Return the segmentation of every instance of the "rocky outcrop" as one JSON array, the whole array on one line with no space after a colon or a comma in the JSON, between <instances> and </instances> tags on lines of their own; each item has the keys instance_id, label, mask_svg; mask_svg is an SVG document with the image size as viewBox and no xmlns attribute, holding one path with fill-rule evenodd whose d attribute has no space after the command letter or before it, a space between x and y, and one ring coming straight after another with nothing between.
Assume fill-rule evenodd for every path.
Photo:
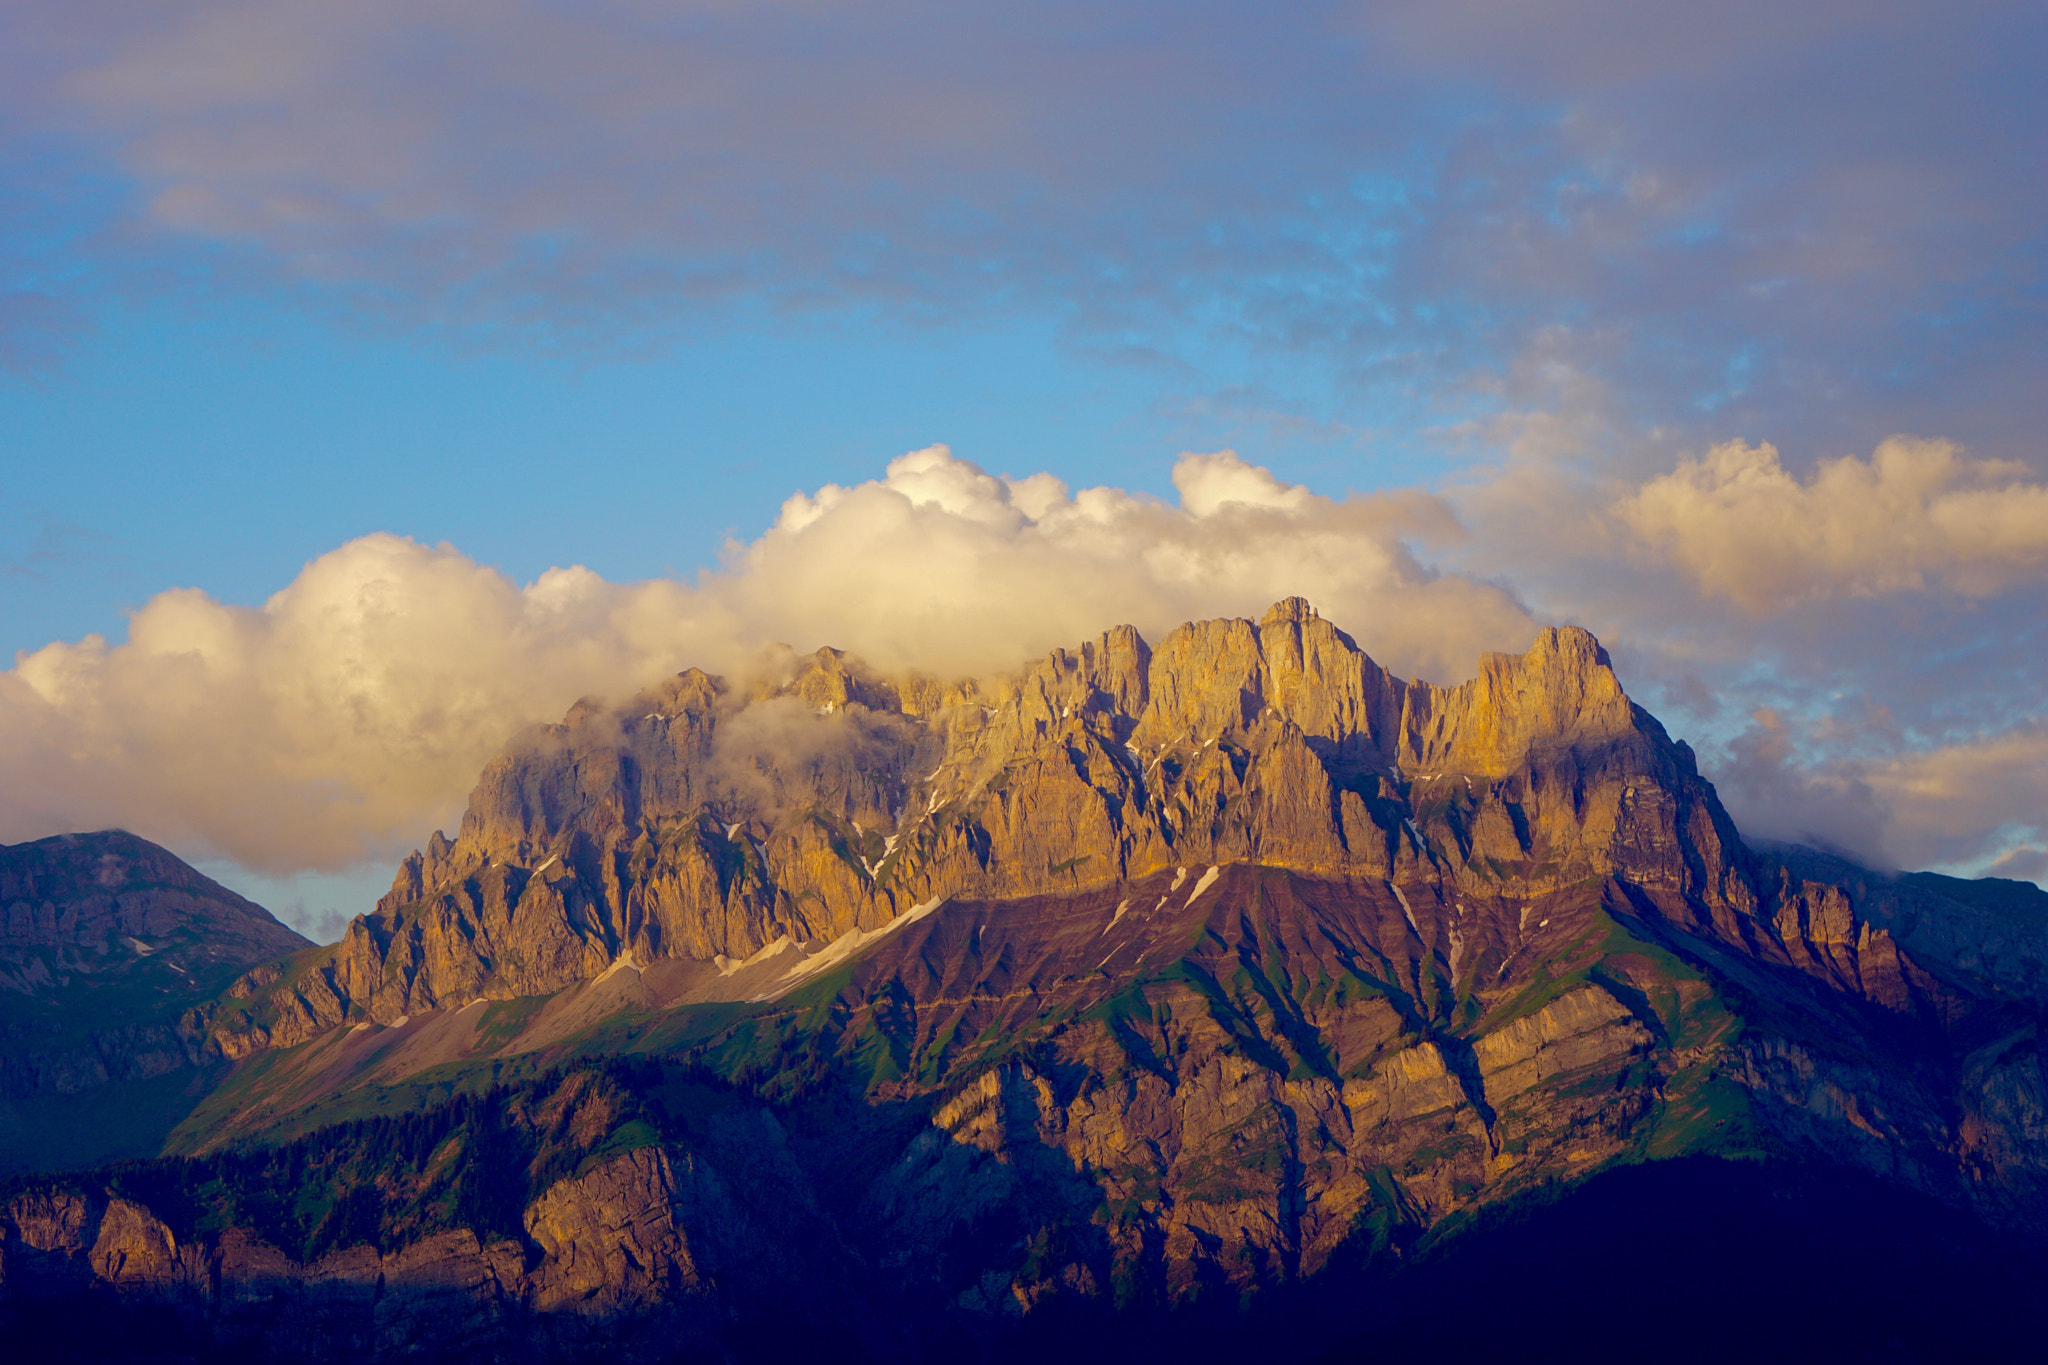
<instances>
[{"instance_id":1,"label":"rocky outcrop","mask_svg":"<svg viewBox=\"0 0 2048 1365\"><path fill-rule=\"evenodd\" d=\"M1611 1063L1647 1048L1654 1038L1621 1002L1597 986L1578 987L1532 1014L1484 1034L1473 1042L1473 1055L1483 1081L1483 1092L1489 1103L1499 1105L1557 1076Z\"/></svg>"},{"instance_id":2,"label":"rocky outcrop","mask_svg":"<svg viewBox=\"0 0 2048 1365\"><path fill-rule=\"evenodd\" d=\"M1452 1072L1439 1045L1427 1041L1395 1053L1369 1076L1355 1078L1344 1083L1340 1094L1354 1125L1374 1126L1387 1122L1400 1122L1433 1113L1455 1109L1466 1102L1466 1090L1459 1077Z\"/></svg>"},{"instance_id":3,"label":"rocky outcrop","mask_svg":"<svg viewBox=\"0 0 2048 1365\"><path fill-rule=\"evenodd\" d=\"M403 1151L420 1130L367 1132L361 1149L329 1140L269 1169L265 1179L287 1182L291 1197L206 1208L207 1193L231 1192L251 1168L230 1162L211 1168L197 1196L159 1180L141 1194L119 1181L20 1181L0 1199L0 1330L41 1346L90 1338L95 1359L257 1357L282 1361L381 1360L663 1361L726 1356L719 1339L740 1319L757 1342L818 1333L845 1311L829 1262L839 1248L773 1115L712 1096L691 1139L657 1142L643 1120L621 1123L616 1091L582 1076L498 1099L521 1137L494 1150L475 1126L443 1124L409 1162ZM447 1205L464 1201L565 1154L572 1170L545 1179L513 1217L451 1222ZM356 1236L315 1233L310 1252L295 1212L309 1206L384 1210L352 1222L330 1213L322 1228L353 1227ZM336 1187L332 1174L377 1169L379 1180Z\"/></svg>"},{"instance_id":4,"label":"rocky outcrop","mask_svg":"<svg viewBox=\"0 0 2048 1365\"><path fill-rule=\"evenodd\" d=\"M536 1314L561 1311L616 1317L659 1310L672 1326L696 1280L675 1274L688 1255L685 1237L675 1225L661 1156L631 1153L550 1190L530 1213L548 1240L536 1265L517 1241L483 1241L469 1228L437 1233L385 1253L370 1245L348 1245L307 1264L239 1228L183 1240L150 1211L125 1199L66 1190L21 1196L0 1213L6 1275L0 1295L86 1311L96 1292L115 1313L123 1305L172 1309L187 1341L204 1349L252 1349L287 1360L398 1356L417 1353L443 1358L500 1349Z\"/></svg>"}]
</instances>

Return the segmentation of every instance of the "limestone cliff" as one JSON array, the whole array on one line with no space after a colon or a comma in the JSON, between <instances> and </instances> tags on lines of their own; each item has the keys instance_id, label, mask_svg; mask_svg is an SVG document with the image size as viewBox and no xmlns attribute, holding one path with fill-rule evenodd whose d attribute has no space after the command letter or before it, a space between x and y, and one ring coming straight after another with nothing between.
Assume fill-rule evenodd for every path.
<instances>
[{"instance_id":1,"label":"limestone cliff","mask_svg":"<svg viewBox=\"0 0 2048 1365\"><path fill-rule=\"evenodd\" d=\"M1510 880L1533 894L1617 871L1746 914L1755 904L1734 832L1687 750L1626 698L1599 644L1581 629L1546 629L1525 656L1488 655L1474 681L1446 688L1394 678L1301 599L1288 599L1262 618L1187 624L1153 647L1127 626L1012 675L951 683L878 676L832 649L790 662L783 676L736 683L691 671L619 708L580 702L560 724L525 735L484 769L455 841L437 834L405 862L376 912L358 919L328 960L282 989L268 1016L251 1015L233 1048L297 1043L349 1017L387 1021L472 1000L546 994L627 961L748 959L774 943L828 944L945 897L1011 898L1112 886L1178 865L1245 863L1477 890Z\"/></svg>"}]
</instances>

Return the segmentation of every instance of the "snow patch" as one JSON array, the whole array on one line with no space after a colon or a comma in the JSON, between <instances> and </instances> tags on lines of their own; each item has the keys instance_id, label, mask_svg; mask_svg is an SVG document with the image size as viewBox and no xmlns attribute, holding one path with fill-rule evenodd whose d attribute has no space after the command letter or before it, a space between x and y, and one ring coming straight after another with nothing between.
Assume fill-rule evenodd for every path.
<instances>
[{"instance_id":1,"label":"snow patch","mask_svg":"<svg viewBox=\"0 0 2048 1365\"><path fill-rule=\"evenodd\" d=\"M796 947L796 943L785 934L780 936L745 959L736 960L720 954L713 961L722 975L729 975Z\"/></svg>"},{"instance_id":2,"label":"snow patch","mask_svg":"<svg viewBox=\"0 0 2048 1365\"><path fill-rule=\"evenodd\" d=\"M1121 900L1111 919L1105 927L1104 932L1113 927L1121 919L1128 909L1130 904L1129 899Z\"/></svg>"},{"instance_id":3,"label":"snow patch","mask_svg":"<svg viewBox=\"0 0 2048 1365\"><path fill-rule=\"evenodd\" d=\"M128 943L135 952L146 957L158 950L135 937L127 937L124 941Z\"/></svg>"},{"instance_id":4,"label":"snow patch","mask_svg":"<svg viewBox=\"0 0 2048 1365\"><path fill-rule=\"evenodd\" d=\"M1212 865L1199 880L1184 906L1189 906L1220 877L1220 867Z\"/></svg>"},{"instance_id":5,"label":"snow patch","mask_svg":"<svg viewBox=\"0 0 2048 1365\"><path fill-rule=\"evenodd\" d=\"M728 841L734 841L743 822L733 822L725 825L725 835Z\"/></svg>"},{"instance_id":6,"label":"snow patch","mask_svg":"<svg viewBox=\"0 0 2048 1365\"><path fill-rule=\"evenodd\" d=\"M558 861L558 855L550 855L543 863L533 869L533 875L537 875L551 865Z\"/></svg>"},{"instance_id":7,"label":"snow patch","mask_svg":"<svg viewBox=\"0 0 2048 1365\"><path fill-rule=\"evenodd\" d=\"M593 984L601 983L620 971L629 968L640 975L641 969L634 959L632 953L628 951L615 960L594 980Z\"/></svg>"},{"instance_id":8,"label":"snow patch","mask_svg":"<svg viewBox=\"0 0 2048 1365\"><path fill-rule=\"evenodd\" d=\"M1169 888L1169 894L1178 890L1185 880L1187 873L1187 869L1184 865L1176 869L1176 876Z\"/></svg>"},{"instance_id":9,"label":"snow patch","mask_svg":"<svg viewBox=\"0 0 2048 1365\"><path fill-rule=\"evenodd\" d=\"M789 950L799 949L799 945L785 933L743 960L735 960L720 954L713 959L721 975L728 976L746 968L751 967Z\"/></svg>"},{"instance_id":10,"label":"snow patch","mask_svg":"<svg viewBox=\"0 0 2048 1365\"><path fill-rule=\"evenodd\" d=\"M1419 927L1412 910L1410 903L1402 890L1390 880L1387 885L1399 902L1409 925L1419 938L1421 937Z\"/></svg>"},{"instance_id":11,"label":"snow patch","mask_svg":"<svg viewBox=\"0 0 2048 1365\"><path fill-rule=\"evenodd\" d=\"M801 982L851 958L867 946L905 926L927 916L944 904L948 898L939 896L914 907L873 931L853 929L795 965L779 979L775 988L752 998L756 1003L786 992Z\"/></svg>"}]
</instances>

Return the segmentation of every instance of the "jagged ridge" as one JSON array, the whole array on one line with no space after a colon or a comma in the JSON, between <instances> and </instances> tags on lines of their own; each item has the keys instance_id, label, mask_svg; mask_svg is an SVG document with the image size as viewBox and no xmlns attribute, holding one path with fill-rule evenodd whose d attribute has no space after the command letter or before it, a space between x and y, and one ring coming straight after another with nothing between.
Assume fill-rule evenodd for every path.
<instances>
[{"instance_id":1,"label":"jagged ridge","mask_svg":"<svg viewBox=\"0 0 2048 1365\"><path fill-rule=\"evenodd\" d=\"M1481 887L1511 880L1533 894L1613 871L1748 910L1755 897L1734 869L1735 834L1687 749L1626 698L1597 642L1581 629L1546 630L1525 656L1487 655L1475 680L1449 689L1395 678L1298 598L1253 621L1224 619L1181 627L1153 649L1128 626L1013 676L948 684L879 678L837 651L819 650L783 680L738 687L693 670L617 709L579 702L562 724L528 735L485 769L455 842L438 835L402 865L392 891L284 1001L279 1020L251 1042L296 1042L351 1015L387 1022L433 1008L558 990L621 961L746 959L779 940L826 944L943 897L1006 898L1109 886L1177 865L1252 862L1312 872Z\"/></svg>"}]
</instances>

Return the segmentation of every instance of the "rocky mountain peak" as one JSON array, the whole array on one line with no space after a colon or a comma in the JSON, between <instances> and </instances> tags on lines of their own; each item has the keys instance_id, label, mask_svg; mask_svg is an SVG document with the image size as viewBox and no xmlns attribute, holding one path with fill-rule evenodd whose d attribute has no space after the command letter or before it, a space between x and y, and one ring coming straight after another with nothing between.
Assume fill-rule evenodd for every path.
<instances>
[{"instance_id":1,"label":"rocky mountain peak","mask_svg":"<svg viewBox=\"0 0 2048 1365\"><path fill-rule=\"evenodd\" d=\"M1403 760L1412 766L1489 778L1505 777L1523 763L1532 750L1614 742L1647 733L1642 716L1626 696L1604 650L1590 633L1575 626L1542 630L1529 651L1521 655L1491 653L1481 656L1479 676L1463 685L1417 693L1404 734Z\"/></svg>"},{"instance_id":2,"label":"rocky mountain peak","mask_svg":"<svg viewBox=\"0 0 2048 1365\"><path fill-rule=\"evenodd\" d=\"M1548 1201L1595 1171L1718 1152L1866 1170L2011 1229L2040 1230L2048 1182L2040 1003L2048 997L2048 899L2029 889L1880 874L1742 845L1687 751L1629 699L1591 634L1557 627L1452 687L1396 678L1296 598L1258 618L1189 622L1152 643L1123 626L1002 675L952 680L883 675L838 650L779 654L737 683L688 672L616 705L588 699L491 760L454 840L436 833L338 947L249 975L224 993L208 1043L240 1064L166 1139L194 1162L1 1203L0 1273L88 1255L99 1279L229 1325L288 1286L317 1286L318 1308L284 1312L275 1341L305 1341L304 1322L335 1324L320 1357L367 1340L423 1285L452 1305L441 1339L468 1342L476 1323L702 1307L720 1343L837 1285L865 1285L953 1359L998 1323L1048 1306L1217 1305L1228 1320L1265 1287L1326 1275L1343 1322L1361 1321L1347 1275L1534 1194ZM647 1318L627 1334L668 1358L685 1338ZM767 1247L820 1257L784 1279ZM249 1156L263 1134L306 1134L268 1158ZM120 880L116 863L78 862L91 884ZM712 1297L749 1286L759 1308Z\"/></svg>"},{"instance_id":3,"label":"rocky mountain peak","mask_svg":"<svg viewBox=\"0 0 2048 1365\"><path fill-rule=\"evenodd\" d=\"M1391 761L1390 736L1399 714L1402 685L1304 601L1295 597L1273 607L1256 626L1245 620L1219 620L1186 625L1169 634L1154 655L1151 684L1152 703L1139 723L1139 744L1169 744L1182 739L1199 742L1253 726L1269 713L1355 761L1374 751Z\"/></svg>"},{"instance_id":4,"label":"rocky mountain peak","mask_svg":"<svg viewBox=\"0 0 2048 1365\"><path fill-rule=\"evenodd\" d=\"M869 669L861 660L838 649L823 647L798 661L794 677L771 690L756 690L756 699L778 696L792 697L819 711L830 713L856 704L875 711L893 711L902 709L898 686Z\"/></svg>"},{"instance_id":5,"label":"rocky mountain peak","mask_svg":"<svg viewBox=\"0 0 2048 1365\"><path fill-rule=\"evenodd\" d=\"M1016 898L1114 886L1178 867L1245 863L1446 888L1492 887L1511 875L1536 892L1626 866L1636 876L1680 886L1739 884L1739 841L1687 753L1627 699L1598 641L1580 628L1546 629L1525 654L1485 656L1474 679L1448 688L1396 678L1302 598L1285 599L1259 617L1188 622L1153 644L1123 625L1008 674L948 681L917 675L885 676L836 648L771 657L755 682L739 685L692 670L616 706L582 701L559 724L530 732L485 766L456 840L432 842L404 862L376 913L354 924L302 1011L287 1010L279 1036L304 1035L357 1010L379 1019L484 997L542 993L603 972L620 959L745 960L779 942L826 945L947 897Z\"/></svg>"},{"instance_id":6,"label":"rocky mountain peak","mask_svg":"<svg viewBox=\"0 0 2048 1365\"><path fill-rule=\"evenodd\" d=\"M1306 621L1320 619L1316 610L1306 599L1296 596L1291 596L1276 603L1266 611L1260 622L1261 628L1288 623L1299 624Z\"/></svg>"},{"instance_id":7,"label":"rocky mountain peak","mask_svg":"<svg viewBox=\"0 0 2048 1365\"><path fill-rule=\"evenodd\" d=\"M1745 851L1686 750L1629 701L1592 635L1558 627L1450 688L1394 678L1298 598L1260 617L1188 623L1152 645L1126 626L993 678L885 677L839 651L780 655L739 684L686 672L617 706L589 699L510 746L484 770L456 840L436 832L339 948L254 971L202 1009L219 1088L166 1110L168 1162L0 1188L0 1307L33 1328L67 1301L95 1320L128 1303L149 1360L185 1325L198 1356L478 1358L793 1358L879 1308L864 1358L1212 1357L1291 1347L1320 1359L1315 1323L1364 1334L1328 1359L1386 1353L1386 1319L1436 1273L1444 1295L1417 1318L1416 1350L1441 1352L1444 1316L1519 1288L1573 1316L1542 1334L1584 1356L1584 1247L1685 1249L1713 1213L1728 1231L1680 1263L1683 1311L1644 1310L1614 1337L1625 1351L1707 1300L1741 1308L1777 1215L1815 1175L1865 1173L1815 1213L1837 1243L1793 1240L1780 1279L1855 1257L1836 1299L1875 1282L1976 1318L1958 1287L2048 1228L2048 1081L2040 1035L2048 984L2048 899L2031 886L1869 873L1816 853ZM149 857L85 839L0 865L7 894L120 899ZM1954 1267L1962 1212L1982 1218L1985 1257L1931 1290L1909 1249ZM1643 1175L1561 1244L1547 1218L1610 1178ZM2031 1345L2040 1319L2038 1254L1999 1299ZM18 1119L0 1085L0 1168L12 1133L93 1130ZM1948 1332L1925 1358L2001 1356ZM1899 1353L1895 1321L1846 1355ZM48 932L74 947L92 935L59 912ZM1758 1342L1783 1343L1784 1308L1772 1301ZM1466 1238L1484 1278L1445 1263Z\"/></svg>"}]
</instances>

